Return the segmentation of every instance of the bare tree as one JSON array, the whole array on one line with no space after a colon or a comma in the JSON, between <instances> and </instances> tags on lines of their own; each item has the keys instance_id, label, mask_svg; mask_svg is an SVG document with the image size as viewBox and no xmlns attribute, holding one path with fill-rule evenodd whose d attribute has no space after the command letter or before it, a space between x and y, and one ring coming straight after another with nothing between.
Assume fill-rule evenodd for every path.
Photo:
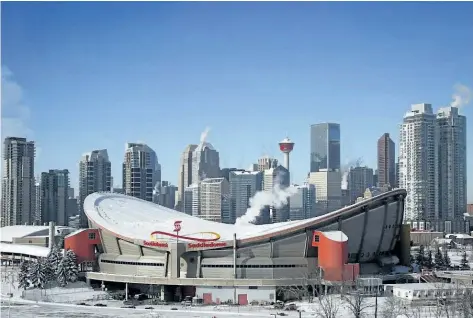
<instances>
[{"instance_id":1,"label":"bare tree","mask_svg":"<svg viewBox=\"0 0 473 318\"><path fill-rule=\"evenodd\" d=\"M367 296L360 287L346 294L342 295L342 299L346 304L346 306L355 318L362 318L368 316L366 311L370 308L375 306L369 302Z\"/></svg>"},{"instance_id":2,"label":"bare tree","mask_svg":"<svg viewBox=\"0 0 473 318\"><path fill-rule=\"evenodd\" d=\"M455 297L456 303L455 310L458 317L465 318L473 318L473 288L469 287L464 284L457 284L456 292Z\"/></svg>"},{"instance_id":3,"label":"bare tree","mask_svg":"<svg viewBox=\"0 0 473 318\"><path fill-rule=\"evenodd\" d=\"M394 296L387 296L386 298L385 296L385 301L381 309L381 317L384 318L397 318L397 317L405 312L403 301L398 298Z\"/></svg>"},{"instance_id":4,"label":"bare tree","mask_svg":"<svg viewBox=\"0 0 473 318\"><path fill-rule=\"evenodd\" d=\"M403 310L403 314L408 318L422 318L426 317L425 314L425 308L421 303L415 302L411 302L408 307L404 310L404 307Z\"/></svg>"},{"instance_id":5,"label":"bare tree","mask_svg":"<svg viewBox=\"0 0 473 318\"><path fill-rule=\"evenodd\" d=\"M322 318L335 318L339 317L337 315L340 308L340 299L334 295L325 295L319 294L317 298L320 309L316 314L317 317Z\"/></svg>"}]
</instances>

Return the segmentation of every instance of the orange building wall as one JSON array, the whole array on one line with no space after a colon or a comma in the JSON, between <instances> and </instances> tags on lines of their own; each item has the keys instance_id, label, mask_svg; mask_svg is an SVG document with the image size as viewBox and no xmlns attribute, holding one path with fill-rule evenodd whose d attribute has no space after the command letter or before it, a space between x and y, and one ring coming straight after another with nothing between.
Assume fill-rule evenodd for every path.
<instances>
[{"instance_id":1,"label":"orange building wall","mask_svg":"<svg viewBox=\"0 0 473 318\"><path fill-rule=\"evenodd\" d=\"M359 274L359 264L347 264L348 260L348 241L334 241L330 239L321 231L314 231L313 233L312 246L318 248L318 265L323 271L323 279L330 281L337 281L354 280ZM318 236L318 243L316 240L316 236Z\"/></svg>"},{"instance_id":2,"label":"orange building wall","mask_svg":"<svg viewBox=\"0 0 473 318\"><path fill-rule=\"evenodd\" d=\"M64 240L64 246L66 250L69 249L73 250L77 257L77 262L79 264L85 261L95 261L95 245L100 245L101 243L98 229L86 229L75 234L67 236ZM95 233L95 239L89 238L89 233Z\"/></svg>"}]
</instances>

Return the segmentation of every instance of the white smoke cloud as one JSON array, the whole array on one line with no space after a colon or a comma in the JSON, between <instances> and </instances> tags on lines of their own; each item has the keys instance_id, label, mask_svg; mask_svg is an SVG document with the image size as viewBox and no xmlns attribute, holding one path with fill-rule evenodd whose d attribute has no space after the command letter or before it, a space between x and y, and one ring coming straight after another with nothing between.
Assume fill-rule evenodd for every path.
<instances>
[{"instance_id":1,"label":"white smoke cloud","mask_svg":"<svg viewBox=\"0 0 473 318\"><path fill-rule=\"evenodd\" d=\"M470 102L472 94L471 89L466 86L462 84L456 84L454 87L454 92L452 96L453 101L450 104L450 106L460 108L466 105Z\"/></svg>"},{"instance_id":2,"label":"white smoke cloud","mask_svg":"<svg viewBox=\"0 0 473 318\"><path fill-rule=\"evenodd\" d=\"M342 166L341 167L342 178L341 183L341 189L343 190L347 190L348 188L348 177L349 171L351 167L358 167L362 165L363 163L363 157L362 159L361 157L354 160L350 160L345 164Z\"/></svg>"},{"instance_id":3,"label":"white smoke cloud","mask_svg":"<svg viewBox=\"0 0 473 318\"><path fill-rule=\"evenodd\" d=\"M210 131L210 127L206 127L202 133L201 132L200 141L201 144L205 142L206 142L208 135Z\"/></svg>"},{"instance_id":4,"label":"white smoke cloud","mask_svg":"<svg viewBox=\"0 0 473 318\"><path fill-rule=\"evenodd\" d=\"M260 191L255 194L249 201L250 206L247 210L245 214L238 218L237 219L235 225L245 225L252 224L260 214L262 209L267 206L271 206L277 209L282 207L287 204L289 198L297 193L298 189L292 186L282 188L279 181L278 183L276 178L275 186L273 187L272 191Z\"/></svg>"}]
</instances>

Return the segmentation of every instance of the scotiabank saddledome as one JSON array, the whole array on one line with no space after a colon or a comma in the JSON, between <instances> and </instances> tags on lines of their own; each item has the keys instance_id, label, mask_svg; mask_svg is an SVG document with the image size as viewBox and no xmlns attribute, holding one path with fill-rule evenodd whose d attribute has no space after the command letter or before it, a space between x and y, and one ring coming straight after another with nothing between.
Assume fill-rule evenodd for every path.
<instances>
[{"instance_id":1,"label":"scotiabank saddledome","mask_svg":"<svg viewBox=\"0 0 473 318\"><path fill-rule=\"evenodd\" d=\"M364 267L376 267L379 260L390 258L400 238L406 192L403 188L384 193L375 197L316 218L265 225L237 225L217 223L204 220L129 196L111 193L95 193L87 197L84 203L84 210L91 228L98 229L100 240L98 264L101 272L118 275L129 275L176 278L224 278L255 279L279 279L296 278L318 265L321 255L316 247L319 242L319 236L313 233L327 233L326 237L333 241L345 241L348 257L347 263L359 263L361 273ZM333 236L339 232L340 240Z\"/></svg>"}]
</instances>

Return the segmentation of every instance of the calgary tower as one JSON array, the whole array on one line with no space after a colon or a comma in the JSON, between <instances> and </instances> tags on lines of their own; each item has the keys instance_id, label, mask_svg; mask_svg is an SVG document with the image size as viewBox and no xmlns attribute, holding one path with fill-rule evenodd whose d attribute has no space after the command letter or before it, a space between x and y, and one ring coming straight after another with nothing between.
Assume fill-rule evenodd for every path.
<instances>
[{"instance_id":1,"label":"calgary tower","mask_svg":"<svg viewBox=\"0 0 473 318\"><path fill-rule=\"evenodd\" d=\"M279 143L280 151L284 153L284 161L285 167L289 172L289 156L291 151L293 150L294 144L288 137L287 137L280 142Z\"/></svg>"}]
</instances>

